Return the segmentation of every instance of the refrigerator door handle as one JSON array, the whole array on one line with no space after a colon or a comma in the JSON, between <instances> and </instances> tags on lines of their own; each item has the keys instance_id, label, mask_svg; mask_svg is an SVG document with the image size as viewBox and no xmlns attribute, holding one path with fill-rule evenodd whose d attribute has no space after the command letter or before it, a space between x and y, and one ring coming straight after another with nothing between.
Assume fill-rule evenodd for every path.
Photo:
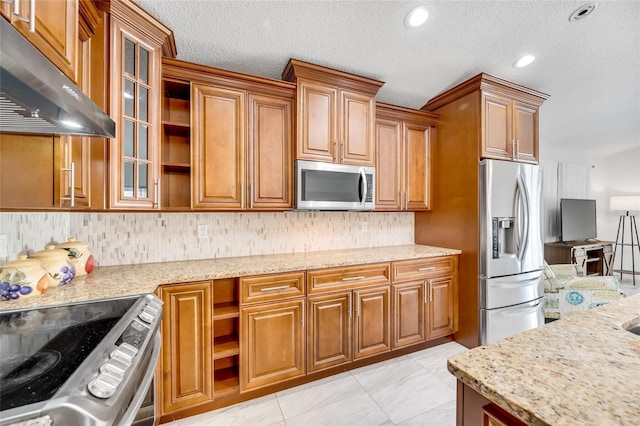
<instances>
[{"instance_id":1,"label":"refrigerator door handle","mask_svg":"<svg viewBox=\"0 0 640 426\"><path fill-rule=\"evenodd\" d=\"M530 203L528 189L521 175L519 175L517 181L516 201L517 207L516 211L518 219L518 250L517 257L521 262L524 257L529 242L530 220ZM520 223L524 223L524 230L521 229ZM523 208L521 210L521 204L524 204Z\"/></svg>"}]
</instances>

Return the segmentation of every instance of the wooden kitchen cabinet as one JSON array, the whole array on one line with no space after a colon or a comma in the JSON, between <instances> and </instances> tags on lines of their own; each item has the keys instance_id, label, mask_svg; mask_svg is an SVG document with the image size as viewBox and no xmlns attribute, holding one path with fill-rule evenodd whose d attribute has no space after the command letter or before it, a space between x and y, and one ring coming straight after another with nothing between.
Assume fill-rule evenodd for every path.
<instances>
[{"instance_id":1,"label":"wooden kitchen cabinet","mask_svg":"<svg viewBox=\"0 0 640 426\"><path fill-rule=\"evenodd\" d=\"M308 297L308 309L307 360L307 369L308 373L351 362L353 351L353 313L352 290L323 294Z\"/></svg>"},{"instance_id":2,"label":"wooden kitchen cabinet","mask_svg":"<svg viewBox=\"0 0 640 426\"><path fill-rule=\"evenodd\" d=\"M297 134L296 159L312 160L345 164L373 166L375 162L375 94L384 83L374 80L291 59L283 72L283 80L297 82Z\"/></svg>"},{"instance_id":3,"label":"wooden kitchen cabinet","mask_svg":"<svg viewBox=\"0 0 640 426\"><path fill-rule=\"evenodd\" d=\"M78 75L78 0L38 0L22 1L14 0L10 7L11 11L8 17L13 26L22 34L72 81L76 83ZM7 11L7 6L2 10Z\"/></svg>"},{"instance_id":4,"label":"wooden kitchen cabinet","mask_svg":"<svg viewBox=\"0 0 640 426\"><path fill-rule=\"evenodd\" d=\"M240 278L240 291L241 311L240 392L246 392L305 375L305 272L286 273L244 277Z\"/></svg>"},{"instance_id":5,"label":"wooden kitchen cabinet","mask_svg":"<svg viewBox=\"0 0 640 426\"><path fill-rule=\"evenodd\" d=\"M160 414L164 415L214 400L213 347L213 289L211 280L184 284L166 285L159 288L158 295L164 304L164 315L161 326L162 348L160 359L158 363L158 377L162 379L155 385L158 392L157 402Z\"/></svg>"},{"instance_id":6,"label":"wooden kitchen cabinet","mask_svg":"<svg viewBox=\"0 0 640 426\"><path fill-rule=\"evenodd\" d=\"M110 94L110 113L116 124L116 137L110 140L110 176L109 207L127 209L160 209L160 164L161 58L163 54L176 55L171 30L158 21L134 3L127 0L110 2Z\"/></svg>"},{"instance_id":7,"label":"wooden kitchen cabinet","mask_svg":"<svg viewBox=\"0 0 640 426\"><path fill-rule=\"evenodd\" d=\"M529 104L498 93L493 93L485 90L482 97L484 118L483 122L482 157L533 163L538 163L538 113L539 105Z\"/></svg>"},{"instance_id":8,"label":"wooden kitchen cabinet","mask_svg":"<svg viewBox=\"0 0 640 426\"><path fill-rule=\"evenodd\" d=\"M206 208L239 210L244 207L244 187L246 144L246 91L229 89L197 84L192 84L191 98L193 103L192 152L193 176L193 208Z\"/></svg>"},{"instance_id":9,"label":"wooden kitchen cabinet","mask_svg":"<svg viewBox=\"0 0 640 426\"><path fill-rule=\"evenodd\" d=\"M241 310L241 322L242 326L241 341L240 370L240 388L242 392L256 389L305 375L305 359L304 332L305 328L304 317L305 301L303 297L293 300L274 302L252 306L243 306Z\"/></svg>"},{"instance_id":10,"label":"wooden kitchen cabinet","mask_svg":"<svg viewBox=\"0 0 640 426\"><path fill-rule=\"evenodd\" d=\"M433 258L393 262L391 267L393 283L393 302L394 322L393 345L394 349L453 334L457 328L457 256L443 256Z\"/></svg>"},{"instance_id":11,"label":"wooden kitchen cabinet","mask_svg":"<svg viewBox=\"0 0 640 426\"><path fill-rule=\"evenodd\" d=\"M357 359L389 351L391 347L391 332L389 270L389 263L363 265L307 271L308 299L308 321L309 325L307 339L308 373L351 362Z\"/></svg>"},{"instance_id":12,"label":"wooden kitchen cabinet","mask_svg":"<svg viewBox=\"0 0 640 426\"><path fill-rule=\"evenodd\" d=\"M242 210L287 210L293 207L293 108L295 96L295 85L172 59L164 58L163 63L163 77L165 88L163 119L163 184L167 183L172 186L163 190L163 199L167 199L174 207L233 211ZM191 202L186 204L185 197L189 192ZM190 159L185 162L184 157L190 151ZM184 183L190 178L191 189Z\"/></svg>"},{"instance_id":13,"label":"wooden kitchen cabinet","mask_svg":"<svg viewBox=\"0 0 640 426\"><path fill-rule=\"evenodd\" d=\"M430 210L431 177L430 172L430 148L437 120L437 115L415 110L378 103L376 109L376 148L378 155L376 159L376 210L387 211L411 211Z\"/></svg>"},{"instance_id":14,"label":"wooden kitchen cabinet","mask_svg":"<svg viewBox=\"0 0 640 426\"><path fill-rule=\"evenodd\" d=\"M493 127L506 142L491 142L493 157L509 161L513 158L506 149L510 143L509 134L514 124L509 122L509 109L521 104L535 112L532 117L525 107L517 120L519 133L527 133L533 144L532 149L524 136L518 136L521 154L517 161L537 162L538 142L538 111L549 95L482 72L430 100L422 109L439 115L437 131L431 147L431 173L433 181L438 183L431 188L432 211L415 213L415 243L446 247L456 247L462 251L458 269L460 288L457 299L460 318L455 336L456 341L470 348L479 345L478 289L479 264L477 255L480 245L478 220L481 203L479 197L479 160L490 157L487 153L487 141L492 140L487 137L487 114L492 114ZM493 111L488 112L485 94L490 96L489 107ZM523 155L528 151L533 155ZM532 122L533 128L527 131Z\"/></svg>"}]
</instances>

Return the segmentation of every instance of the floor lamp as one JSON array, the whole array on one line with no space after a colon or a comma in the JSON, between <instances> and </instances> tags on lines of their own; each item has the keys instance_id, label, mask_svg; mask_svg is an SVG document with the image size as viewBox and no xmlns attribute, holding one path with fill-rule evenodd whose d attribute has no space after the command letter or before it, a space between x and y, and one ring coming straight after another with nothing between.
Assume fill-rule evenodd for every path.
<instances>
[{"instance_id":1,"label":"floor lamp","mask_svg":"<svg viewBox=\"0 0 640 426\"><path fill-rule=\"evenodd\" d=\"M618 248L620 248L620 268L612 272L619 272L621 280L623 274L631 274L634 287L636 283L635 275L640 273L636 271L634 251L636 247L640 255L640 242L638 238L638 232L634 212L640 211L640 196L615 196L610 198L610 210L624 212L625 214L620 214L614 253L612 261L613 266L618 253ZM624 247L631 247L630 256L631 254L631 270L625 270L623 262L624 260ZM625 229L628 218L628 225L630 241L625 243Z\"/></svg>"}]
</instances>

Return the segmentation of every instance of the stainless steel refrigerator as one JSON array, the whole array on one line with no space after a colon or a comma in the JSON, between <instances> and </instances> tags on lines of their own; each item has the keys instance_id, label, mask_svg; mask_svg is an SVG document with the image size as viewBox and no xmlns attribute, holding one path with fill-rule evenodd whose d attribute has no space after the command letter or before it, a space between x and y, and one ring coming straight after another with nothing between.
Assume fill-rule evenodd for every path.
<instances>
[{"instance_id":1,"label":"stainless steel refrigerator","mask_svg":"<svg viewBox=\"0 0 640 426\"><path fill-rule=\"evenodd\" d=\"M481 160L480 165L480 249L479 253L480 329L480 344L484 345L539 326L544 323L543 300L543 269L544 265L541 193L542 178L539 166L514 162L494 160Z\"/></svg>"}]
</instances>

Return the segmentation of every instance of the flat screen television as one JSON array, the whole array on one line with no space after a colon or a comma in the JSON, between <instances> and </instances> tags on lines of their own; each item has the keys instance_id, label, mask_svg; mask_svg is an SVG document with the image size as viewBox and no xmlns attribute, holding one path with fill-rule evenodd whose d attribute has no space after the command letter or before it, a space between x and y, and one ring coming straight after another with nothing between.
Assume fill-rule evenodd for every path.
<instances>
[{"instance_id":1,"label":"flat screen television","mask_svg":"<svg viewBox=\"0 0 640 426\"><path fill-rule=\"evenodd\" d=\"M562 198L560 202L561 242L594 239L597 237L596 226L596 201L591 199L566 199Z\"/></svg>"}]
</instances>

